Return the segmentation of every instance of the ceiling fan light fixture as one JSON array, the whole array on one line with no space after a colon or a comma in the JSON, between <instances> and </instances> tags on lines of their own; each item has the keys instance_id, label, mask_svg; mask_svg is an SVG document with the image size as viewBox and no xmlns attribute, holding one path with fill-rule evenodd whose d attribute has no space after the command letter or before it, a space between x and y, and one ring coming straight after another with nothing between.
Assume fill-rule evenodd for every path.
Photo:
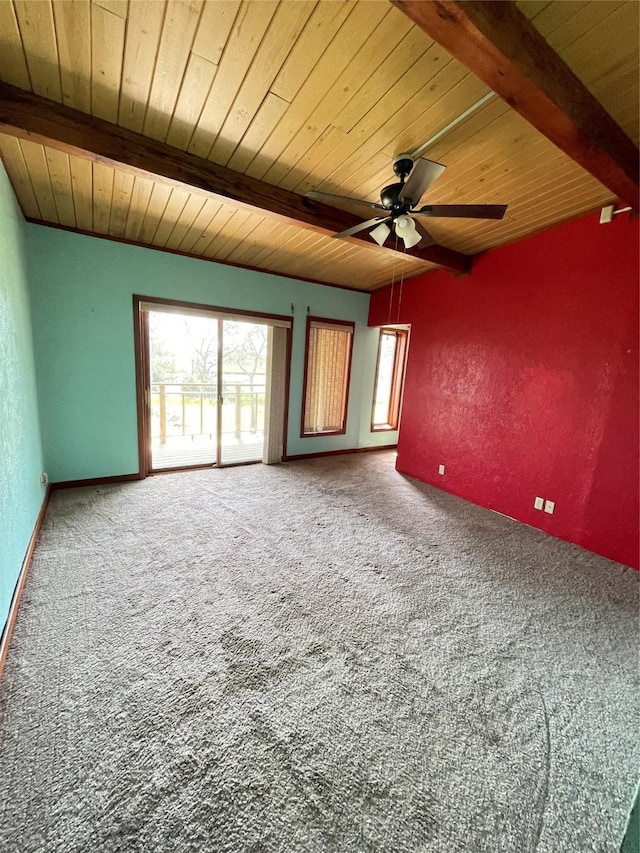
<instances>
[{"instance_id":1,"label":"ceiling fan light fixture","mask_svg":"<svg viewBox=\"0 0 640 853\"><path fill-rule=\"evenodd\" d=\"M421 235L417 233L411 233L407 235L403 235L402 239L404 240L405 246L408 250L412 248L420 243L422 239Z\"/></svg>"},{"instance_id":2,"label":"ceiling fan light fixture","mask_svg":"<svg viewBox=\"0 0 640 853\"><path fill-rule=\"evenodd\" d=\"M406 248L409 249L417 245L421 241L422 235L417 231L414 221L408 216L405 215L398 217L395 223L396 234L403 239Z\"/></svg>"},{"instance_id":3,"label":"ceiling fan light fixture","mask_svg":"<svg viewBox=\"0 0 640 853\"><path fill-rule=\"evenodd\" d=\"M370 231L370 235L378 245L383 246L383 245L390 233L390 228L383 222Z\"/></svg>"}]
</instances>

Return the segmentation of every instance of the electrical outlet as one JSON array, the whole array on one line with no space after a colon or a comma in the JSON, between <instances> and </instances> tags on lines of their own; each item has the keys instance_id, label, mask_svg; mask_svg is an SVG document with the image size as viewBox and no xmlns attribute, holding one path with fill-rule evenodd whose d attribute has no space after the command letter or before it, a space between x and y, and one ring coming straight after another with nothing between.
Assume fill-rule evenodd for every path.
<instances>
[{"instance_id":1,"label":"electrical outlet","mask_svg":"<svg viewBox=\"0 0 640 853\"><path fill-rule=\"evenodd\" d=\"M48 475L46 472L42 472L40 479L40 482L43 486L48 484Z\"/></svg>"},{"instance_id":2,"label":"electrical outlet","mask_svg":"<svg viewBox=\"0 0 640 853\"><path fill-rule=\"evenodd\" d=\"M439 473L440 475L444 475L445 473L445 465L441 464L439 466Z\"/></svg>"},{"instance_id":3,"label":"electrical outlet","mask_svg":"<svg viewBox=\"0 0 640 853\"><path fill-rule=\"evenodd\" d=\"M542 510L544 506L544 499L541 497L535 497L534 504L534 508L537 510Z\"/></svg>"},{"instance_id":4,"label":"electrical outlet","mask_svg":"<svg viewBox=\"0 0 640 853\"><path fill-rule=\"evenodd\" d=\"M550 500L546 500L545 503L544 507L544 511L549 514L553 514L554 512L555 506L555 502Z\"/></svg>"}]
</instances>

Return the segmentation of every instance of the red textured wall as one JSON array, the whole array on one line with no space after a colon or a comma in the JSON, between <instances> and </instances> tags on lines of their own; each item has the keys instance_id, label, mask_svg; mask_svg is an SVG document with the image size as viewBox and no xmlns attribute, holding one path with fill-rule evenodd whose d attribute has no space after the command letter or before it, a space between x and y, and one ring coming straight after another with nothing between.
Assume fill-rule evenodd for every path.
<instances>
[{"instance_id":1,"label":"red textured wall","mask_svg":"<svg viewBox=\"0 0 640 853\"><path fill-rule=\"evenodd\" d=\"M395 287L391 311L389 288L375 293L371 300L369 324L411 323L411 335L397 463L398 470L638 569L638 270L639 226L623 214L605 226L593 215L477 257L471 276L457 279L442 271L405 283L398 308L399 287ZM557 502L553 516L533 509L535 495ZM445 476L438 475L438 464L445 464Z\"/></svg>"}]
</instances>

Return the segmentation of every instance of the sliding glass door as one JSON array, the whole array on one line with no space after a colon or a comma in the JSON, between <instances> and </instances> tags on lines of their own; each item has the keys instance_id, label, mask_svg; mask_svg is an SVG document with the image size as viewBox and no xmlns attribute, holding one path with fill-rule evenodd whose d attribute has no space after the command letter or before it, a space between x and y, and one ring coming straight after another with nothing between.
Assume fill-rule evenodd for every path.
<instances>
[{"instance_id":1,"label":"sliding glass door","mask_svg":"<svg viewBox=\"0 0 640 853\"><path fill-rule=\"evenodd\" d=\"M215 465L218 460L218 399L219 320L212 318L159 311L149 311L149 362L150 444L151 470L158 470L208 464Z\"/></svg>"},{"instance_id":2,"label":"sliding glass door","mask_svg":"<svg viewBox=\"0 0 640 853\"><path fill-rule=\"evenodd\" d=\"M226 319L221 321L221 371L220 380L221 396L220 465L260 461L263 455L265 420L266 371L268 340L268 326L260 324Z\"/></svg>"},{"instance_id":3,"label":"sliding glass door","mask_svg":"<svg viewBox=\"0 0 640 853\"><path fill-rule=\"evenodd\" d=\"M155 471L205 465L220 466L262 461L265 451L265 416L269 389L268 364L272 364L271 353L272 331L270 326L247 318L230 319L199 310L182 313L178 307L144 305L148 316L146 421L148 470ZM280 403L273 424L284 418L284 406Z\"/></svg>"}]
</instances>

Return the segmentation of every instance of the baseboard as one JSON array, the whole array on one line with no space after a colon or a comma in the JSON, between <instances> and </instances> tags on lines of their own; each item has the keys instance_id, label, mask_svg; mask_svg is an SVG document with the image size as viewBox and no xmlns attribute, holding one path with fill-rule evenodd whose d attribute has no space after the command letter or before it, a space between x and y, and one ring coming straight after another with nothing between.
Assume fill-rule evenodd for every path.
<instances>
[{"instance_id":1,"label":"baseboard","mask_svg":"<svg viewBox=\"0 0 640 853\"><path fill-rule=\"evenodd\" d=\"M35 547L45 515L51 493L51 486L48 486L34 527L13 594L6 623L0 638L0 678L1 678L12 634L17 616L18 608Z\"/></svg>"},{"instance_id":2,"label":"baseboard","mask_svg":"<svg viewBox=\"0 0 640 853\"><path fill-rule=\"evenodd\" d=\"M362 447L348 449L344 449L293 455L284 455L282 461L285 462L331 456L350 454L364 452L381 451L395 449L398 444L383 445Z\"/></svg>"},{"instance_id":3,"label":"baseboard","mask_svg":"<svg viewBox=\"0 0 640 853\"><path fill-rule=\"evenodd\" d=\"M133 474L129 474L85 479L64 481L58 482L51 484L52 491L61 489L102 485L113 483L137 481L141 479L139 472Z\"/></svg>"}]
</instances>

